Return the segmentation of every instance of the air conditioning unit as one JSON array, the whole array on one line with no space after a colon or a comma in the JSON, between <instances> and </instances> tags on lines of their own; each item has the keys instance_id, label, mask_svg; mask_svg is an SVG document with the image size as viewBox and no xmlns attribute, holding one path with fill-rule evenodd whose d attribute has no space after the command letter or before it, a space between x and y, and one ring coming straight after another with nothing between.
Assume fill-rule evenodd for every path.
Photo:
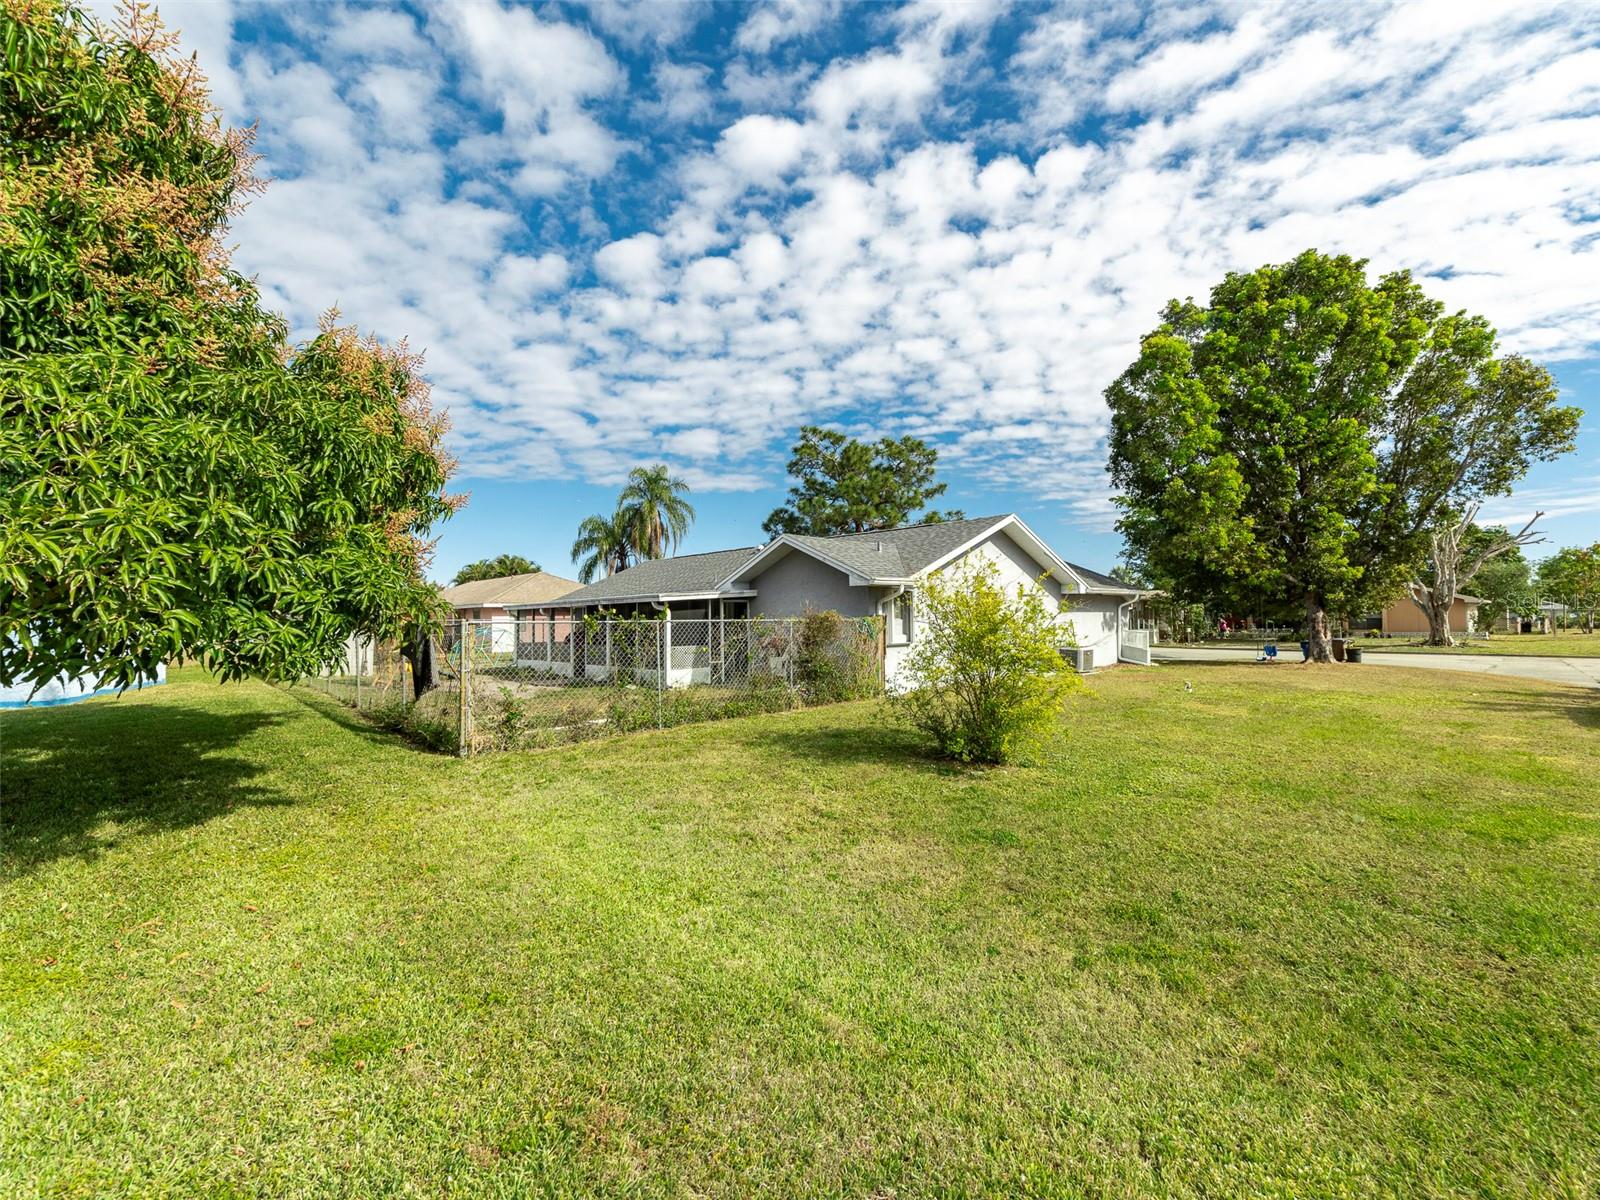
<instances>
[{"instance_id":1,"label":"air conditioning unit","mask_svg":"<svg viewBox=\"0 0 1600 1200\"><path fill-rule=\"evenodd\" d=\"M1062 646L1058 648L1061 655L1078 674L1088 674L1094 670L1093 655L1093 649L1085 647Z\"/></svg>"}]
</instances>

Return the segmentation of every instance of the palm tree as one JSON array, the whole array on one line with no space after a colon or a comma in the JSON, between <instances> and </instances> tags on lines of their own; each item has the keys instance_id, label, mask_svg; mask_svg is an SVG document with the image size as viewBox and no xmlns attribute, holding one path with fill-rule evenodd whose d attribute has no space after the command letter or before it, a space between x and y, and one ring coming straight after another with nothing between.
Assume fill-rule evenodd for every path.
<instances>
[{"instance_id":1,"label":"palm tree","mask_svg":"<svg viewBox=\"0 0 1600 1200\"><path fill-rule=\"evenodd\" d=\"M633 551L631 514L620 507L611 517L592 515L581 521L571 552L572 559L579 562L579 581L584 584L590 584L601 571L607 576L627 568Z\"/></svg>"},{"instance_id":2,"label":"palm tree","mask_svg":"<svg viewBox=\"0 0 1600 1200\"><path fill-rule=\"evenodd\" d=\"M632 547L641 559L658 559L682 540L695 516L695 510L684 497L690 490L683 478L670 475L667 465L662 464L651 467L637 467L632 470L619 499L619 511L626 510L630 517Z\"/></svg>"}]
</instances>

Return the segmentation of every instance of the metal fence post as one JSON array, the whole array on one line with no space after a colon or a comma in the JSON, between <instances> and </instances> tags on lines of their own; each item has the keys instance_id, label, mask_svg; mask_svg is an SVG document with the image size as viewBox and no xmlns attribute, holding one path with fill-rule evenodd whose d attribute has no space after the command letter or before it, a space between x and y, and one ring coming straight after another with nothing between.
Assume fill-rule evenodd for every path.
<instances>
[{"instance_id":1,"label":"metal fence post","mask_svg":"<svg viewBox=\"0 0 1600 1200\"><path fill-rule=\"evenodd\" d=\"M461 625L460 652L459 683L458 756L464 758L471 755L472 721L471 686L472 629L468 622L462 621Z\"/></svg>"}]
</instances>

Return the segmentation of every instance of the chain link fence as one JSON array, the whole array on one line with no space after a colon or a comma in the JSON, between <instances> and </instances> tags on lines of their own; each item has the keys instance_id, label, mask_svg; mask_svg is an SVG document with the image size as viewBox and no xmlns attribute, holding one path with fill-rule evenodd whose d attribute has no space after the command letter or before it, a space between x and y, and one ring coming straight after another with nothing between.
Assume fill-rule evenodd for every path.
<instances>
[{"instance_id":1,"label":"chain link fence","mask_svg":"<svg viewBox=\"0 0 1600 1200\"><path fill-rule=\"evenodd\" d=\"M466 756L488 750L543 748L634 731L771 712L880 694L883 686L883 630L879 618L846 618L828 611L797 618L708 619L606 618L538 614L510 620L451 622L434 644L437 684L414 700L409 664L398 656L375 656L364 672L358 655L354 668L305 681L312 688L373 715L380 723L403 730L433 746Z\"/></svg>"}]
</instances>

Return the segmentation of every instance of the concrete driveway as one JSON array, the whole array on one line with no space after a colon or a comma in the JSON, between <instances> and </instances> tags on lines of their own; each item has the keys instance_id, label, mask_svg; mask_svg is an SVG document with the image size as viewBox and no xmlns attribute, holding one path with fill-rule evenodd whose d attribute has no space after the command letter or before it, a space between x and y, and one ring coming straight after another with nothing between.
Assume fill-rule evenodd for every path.
<instances>
[{"instance_id":1,"label":"concrete driveway","mask_svg":"<svg viewBox=\"0 0 1600 1200\"><path fill-rule=\"evenodd\" d=\"M1384 653L1367 650L1363 655L1363 664L1399 667L1470 672L1538 680L1600 690L1600 658L1568 658L1498 655L1459 655L1415 653ZM1259 651L1252 649L1208 649L1158 645L1152 649L1152 657L1157 661L1224 662L1254 662ZM1298 646L1280 649L1280 662L1292 665L1301 661Z\"/></svg>"}]
</instances>

